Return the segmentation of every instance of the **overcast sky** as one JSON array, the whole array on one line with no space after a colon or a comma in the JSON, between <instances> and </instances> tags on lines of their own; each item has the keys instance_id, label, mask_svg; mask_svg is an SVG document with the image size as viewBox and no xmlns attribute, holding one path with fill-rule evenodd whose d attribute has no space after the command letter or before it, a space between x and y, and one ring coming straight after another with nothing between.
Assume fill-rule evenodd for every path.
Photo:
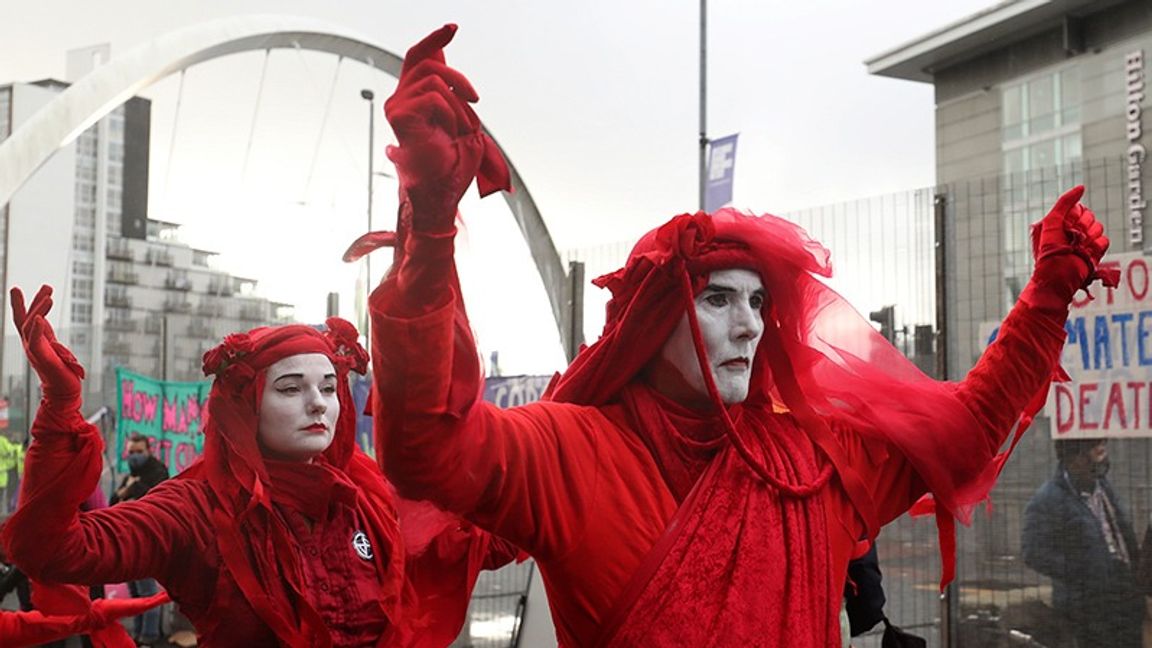
<instances>
[{"instance_id":1,"label":"overcast sky","mask_svg":"<svg viewBox=\"0 0 1152 648\"><path fill-rule=\"evenodd\" d=\"M0 83L64 76L66 50L108 41L114 57L162 33L204 21L242 14L271 13L307 16L346 27L397 54L441 23L458 22L461 29L448 51L449 63L467 73L482 96L477 110L522 174L561 250L629 239L696 204L699 3L662 0L555 2L545 0L427 1L295 0L163 2L136 0L0 0ZM186 223L186 238L194 245L220 251L223 267L260 280L264 294L297 304L302 319L319 319L327 290L341 290L348 317L359 269L337 263L345 244L365 229L367 110L358 89L371 86L382 99L395 85L387 75L328 56L283 50L272 52L235 55L190 68L183 81L172 76L142 93L153 99L151 216ZM740 133L734 204L757 211L779 212L929 185L934 177L933 101L931 85L868 76L861 61L993 4L985 0L780 1L714 0L709 3L709 135ZM500 349L506 371L541 372L559 368L561 357L546 302L527 253L499 197L465 203L470 255L463 263L470 310L484 350ZM394 221L394 183L382 177L377 186L377 228ZM378 118L377 162L392 135ZM322 119L332 87L335 91L328 123ZM326 138L316 145L322 123ZM383 272L383 257L372 270Z\"/></svg>"}]
</instances>

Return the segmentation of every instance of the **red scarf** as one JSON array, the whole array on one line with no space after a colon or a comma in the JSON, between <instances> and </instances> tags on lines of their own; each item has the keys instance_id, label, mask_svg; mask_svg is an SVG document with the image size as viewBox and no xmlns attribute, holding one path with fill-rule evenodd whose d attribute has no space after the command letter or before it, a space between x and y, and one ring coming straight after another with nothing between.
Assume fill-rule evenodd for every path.
<instances>
[{"instance_id":1,"label":"red scarf","mask_svg":"<svg viewBox=\"0 0 1152 648\"><path fill-rule=\"evenodd\" d=\"M270 479L270 496L274 503L298 512L314 520L328 519L334 504L356 506L356 488L343 473L333 468L320 456L313 463L306 463L264 460Z\"/></svg>"},{"instance_id":2,"label":"red scarf","mask_svg":"<svg viewBox=\"0 0 1152 648\"><path fill-rule=\"evenodd\" d=\"M634 383L625 389L621 400L630 429L636 431L655 459L665 481L677 502L682 504L701 475L728 441L724 431L723 422L716 414L695 411L680 405L641 383Z\"/></svg>"},{"instance_id":3,"label":"red scarf","mask_svg":"<svg viewBox=\"0 0 1152 648\"><path fill-rule=\"evenodd\" d=\"M684 466L706 466L663 536L643 562L604 625L598 646L677 645L704 646L756 645L825 648L837 641L840 582L834 584L823 499L812 486L828 479L824 458L788 416L746 412L736 429L755 460L786 485L809 494L798 498L762 481L730 444L705 463L689 461ZM668 429L649 429L646 434L660 434ZM643 390L628 390L632 396Z\"/></svg>"}]
</instances>

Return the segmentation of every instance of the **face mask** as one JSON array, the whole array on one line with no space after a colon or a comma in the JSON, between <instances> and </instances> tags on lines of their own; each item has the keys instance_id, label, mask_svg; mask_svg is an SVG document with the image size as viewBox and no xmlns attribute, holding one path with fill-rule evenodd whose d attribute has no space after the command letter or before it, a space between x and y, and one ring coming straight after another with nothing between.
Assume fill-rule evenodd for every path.
<instances>
[{"instance_id":1,"label":"face mask","mask_svg":"<svg viewBox=\"0 0 1152 648\"><path fill-rule=\"evenodd\" d=\"M131 469L135 471L141 469L147 462L148 458L148 454L130 454L127 459L127 461Z\"/></svg>"},{"instance_id":2,"label":"face mask","mask_svg":"<svg viewBox=\"0 0 1152 648\"><path fill-rule=\"evenodd\" d=\"M1105 459L1102 461L1096 462L1093 464L1091 469L1093 477L1099 479L1105 477L1109 471L1110 467L1110 459Z\"/></svg>"}]
</instances>

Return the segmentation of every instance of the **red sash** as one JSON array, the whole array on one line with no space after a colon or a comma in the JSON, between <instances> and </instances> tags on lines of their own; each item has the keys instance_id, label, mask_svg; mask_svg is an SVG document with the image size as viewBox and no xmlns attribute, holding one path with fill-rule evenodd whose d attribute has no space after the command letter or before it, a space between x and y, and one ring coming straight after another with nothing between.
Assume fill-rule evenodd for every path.
<instances>
[{"instance_id":1,"label":"red sash","mask_svg":"<svg viewBox=\"0 0 1152 648\"><path fill-rule=\"evenodd\" d=\"M785 496L756 477L732 447L722 449L693 488L664 533L639 568L603 626L597 647L686 645L691 646L779 646L823 648L839 644L838 615L842 583L831 583L830 549L822 494L801 498ZM747 436L768 440L749 444L782 482L798 485L814 481L822 466L809 439L779 427L772 431L760 429Z\"/></svg>"}]
</instances>

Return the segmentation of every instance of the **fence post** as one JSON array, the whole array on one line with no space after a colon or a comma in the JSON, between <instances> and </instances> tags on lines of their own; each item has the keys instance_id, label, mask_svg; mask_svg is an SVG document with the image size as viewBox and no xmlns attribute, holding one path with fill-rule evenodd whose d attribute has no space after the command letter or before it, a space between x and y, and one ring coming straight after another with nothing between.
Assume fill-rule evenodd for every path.
<instances>
[{"instance_id":1,"label":"fence post","mask_svg":"<svg viewBox=\"0 0 1152 648\"><path fill-rule=\"evenodd\" d=\"M936 357L936 377L941 380L948 380L948 344L947 243L946 217L947 209L947 194L938 188L934 200L934 231L937 340ZM941 608L940 613L940 644L942 648L955 648L957 629L954 622L956 605L955 582L948 585L940 597Z\"/></svg>"}]
</instances>

